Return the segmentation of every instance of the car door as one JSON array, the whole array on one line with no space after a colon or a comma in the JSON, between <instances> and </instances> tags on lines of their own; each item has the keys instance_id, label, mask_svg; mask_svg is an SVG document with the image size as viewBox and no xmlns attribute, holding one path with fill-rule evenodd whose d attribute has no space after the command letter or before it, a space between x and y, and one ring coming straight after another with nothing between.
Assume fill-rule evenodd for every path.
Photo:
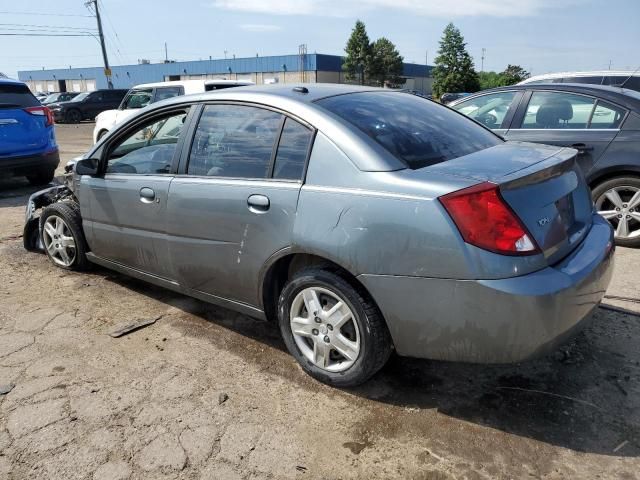
<instances>
[{"instance_id":1,"label":"car door","mask_svg":"<svg viewBox=\"0 0 640 480\"><path fill-rule=\"evenodd\" d=\"M98 91L90 93L88 97L84 101L83 116L86 118L93 119L97 114L101 112L105 101L104 96L104 92Z\"/></svg>"},{"instance_id":2,"label":"car door","mask_svg":"<svg viewBox=\"0 0 640 480\"><path fill-rule=\"evenodd\" d=\"M94 177L82 176L79 192L85 233L92 253L97 256L163 278L172 278L166 250L165 226L169 186L178 164L178 145L181 141L189 108L182 106L138 121L101 147L100 170L102 174Z\"/></svg>"},{"instance_id":3,"label":"car door","mask_svg":"<svg viewBox=\"0 0 640 480\"><path fill-rule=\"evenodd\" d=\"M469 98L455 103L450 107L475 120L499 134L502 135L506 133L522 96L524 92L515 90L507 90L476 95Z\"/></svg>"},{"instance_id":4,"label":"car door","mask_svg":"<svg viewBox=\"0 0 640 480\"><path fill-rule=\"evenodd\" d=\"M540 90L532 90L524 98L515 116L511 127L504 137L508 140L524 141L570 147L578 149L578 162L586 176L617 134L627 111L622 108L590 96L567 92Z\"/></svg>"},{"instance_id":5,"label":"car door","mask_svg":"<svg viewBox=\"0 0 640 480\"><path fill-rule=\"evenodd\" d=\"M170 258L179 283L192 290L254 306L258 305L258 279L260 270L270 256L290 245L298 198L314 132L309 126L280 112L251 105L218 103L204 106L193 136L191 148L181 162L180 173L170 185L167 219Z\"/></svg>"}]
</instances>

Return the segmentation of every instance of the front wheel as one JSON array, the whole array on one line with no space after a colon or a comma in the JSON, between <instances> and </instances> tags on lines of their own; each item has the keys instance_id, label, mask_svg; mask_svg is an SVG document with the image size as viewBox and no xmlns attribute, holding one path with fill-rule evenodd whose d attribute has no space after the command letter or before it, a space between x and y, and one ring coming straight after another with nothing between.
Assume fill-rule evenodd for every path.
<instances>
[{"instance_id":1,"label":"front wheel","mask_svg":"<svg viewBox=\"0 0 640 480\"><path fill-rule=\"evenodd\" d=\"M620 246L636 248L640 247L640 178L634 177L619 177L611 179L600 184L593 190L593 197L598 213L610 222L615 230L615 243Z\"/></svg>"},{"instance_id":2,"label":"front wheel","mask_svg":"<svg viewBox=\"0 0 640 480\"><path fill-rule=\"evenodd\" d=\"M392 342L385 322L379 310L367 293L353 281L349 281L346 277L323 268L314 267L300 270L286 284L279 298L278 315L280 329L287 348L308 374L325 383L336 386L349 387L363 383L384 366L392 350Z\"/></svg>"},{"instance_id":3,"label":"front wheel","mask_svg":"<svg viewBox=\"0 0 640 480\"><path fill-rule=\"evenodd\" d=\"M49 205L44 209L40 218L40 229L45 250L49 258L54 265L65 269L78 271L87 270L89 263L86 256L87 247L82 229L80 211L76 203L69 202L60 202Z\"/></svg>"},{"instance_id":4,"label":"front wheel","mask_svg":"<svg viewBox=\"0 0 640 480\"><path fill-rule=\"evenodd\" d=\"M75 124L80 123L82 119L82 115L80 111L76 110L70 110L65 116L65 120L67 123L71 123Z\"/></svg>"}]
</instances>

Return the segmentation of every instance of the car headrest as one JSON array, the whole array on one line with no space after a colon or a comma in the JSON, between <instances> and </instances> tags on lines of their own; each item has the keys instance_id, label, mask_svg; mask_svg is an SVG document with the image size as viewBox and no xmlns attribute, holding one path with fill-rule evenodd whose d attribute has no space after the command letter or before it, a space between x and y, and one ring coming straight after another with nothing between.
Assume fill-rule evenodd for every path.
<instances>
[{"instance_id":1,"label":"car headrest","mask_svg":"<svg viewBox=\"0 0 640 480\"><path fill-rule=\"evenodd\" d=\"M544 128L553 128L557 126L560 120L567 121L573 118L573 109L571 103L566 100L552 100L544 103L540 106L536 115L536 123Z\"/></svg>"}]
</instances>

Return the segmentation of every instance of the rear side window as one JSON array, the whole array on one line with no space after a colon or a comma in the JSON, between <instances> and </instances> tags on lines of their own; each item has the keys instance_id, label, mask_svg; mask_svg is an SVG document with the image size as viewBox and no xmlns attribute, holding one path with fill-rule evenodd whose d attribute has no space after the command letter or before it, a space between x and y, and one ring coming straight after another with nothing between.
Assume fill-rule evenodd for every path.
<instances>
[{"instance_id":1,"label":"rear side window","mask_svg":"<svg viewBox=\"0 0 640 480\"><path fill-rule=\"evenodd\" d=\"M278 146L274 167L273 178L292 180L298 180L302 179L307 156L313 136L313 132L309 129L291 118L287 118L284 125Z\"/></svg>"},{"instance_id":2,"label":"rear side window","mask_svg":"<svg viewBox=\"0 0 640 480\"><path fill-rule=\"evenodd\" d=\"M594 129L616 129L620 128L621 123L626 113L624 109L603 101L599 100L593 114L589 128Z\"/></svg>"},{"instance_id":3,"label":"rear side window","mask_svg":"<svg viewBox=\"0 0 640 480\"><path fill-rule=\"evenodd\" d=\"M422 168L476 152L502 143L499 137L462 115L436 103L410 94L394 92L365 92L334 96L316 101L316 103L356 127L412 169Z\"/></svg>"},{"instance_id":4,"label":"rear side window","mask_svg":"<svg viewBox=\"0 0 640 480\"><path fill-rule=\"evenodd\" d=\"M283 116L275 112L256 107L235 105L206 105L198 124L192 145L187 172L189 175L246 178L266 178L269 173L274 146L279 132Z\"/></svg>"},{"instance_id":5,"label":"rear side window","mask_svg":"<svg viewBox=\"0 0 640 480\"><path fill-rule=\"evenodd\" d=\"M35 98L26 85L16 84L4 84L0 83L0 108L25 108L40 105L40 102Z\"/></svg>"},{"instance_id":6,"label":"rear side window","mask_svg":"<svg viewBox=\"0 0 640 480\"><path fill-rule=\"evenodd\" d=\"M156 88L155 101L156 102L166 99L178 96L185 94L184 93L183 87L179 86L175 86L173 87L162 87Z\"/></svg>"}]
</instances>

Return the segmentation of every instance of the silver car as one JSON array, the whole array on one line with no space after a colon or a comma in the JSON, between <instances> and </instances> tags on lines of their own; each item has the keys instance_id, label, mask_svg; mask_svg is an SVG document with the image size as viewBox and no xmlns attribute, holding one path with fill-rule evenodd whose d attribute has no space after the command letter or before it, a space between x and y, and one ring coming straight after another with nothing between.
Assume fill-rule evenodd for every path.
<instances>
[{"instance_id":1,"label":"silver car","mask_svg":"<svg viewBox=\"0 0 640 480\"><path fill-rule=\"evenodd\" d=\"M596 213L573 149L503 141L490 131L450 109L412 94L378 89L321 84L304 87L249 87L172 99L149 106L114 130L76 163L66 185L35 194L29 201L24 239L27 249L43 248L53 263L63 268L82 270L92 262L193 297L277 323L290 352L310 376L337 386L352 386L367 380L383 366L393 350L404 356L471 362L517 362L547 351L575 331L598 305L610 281L613 264L612 227Z\"/></svg>"}]
</instances>

